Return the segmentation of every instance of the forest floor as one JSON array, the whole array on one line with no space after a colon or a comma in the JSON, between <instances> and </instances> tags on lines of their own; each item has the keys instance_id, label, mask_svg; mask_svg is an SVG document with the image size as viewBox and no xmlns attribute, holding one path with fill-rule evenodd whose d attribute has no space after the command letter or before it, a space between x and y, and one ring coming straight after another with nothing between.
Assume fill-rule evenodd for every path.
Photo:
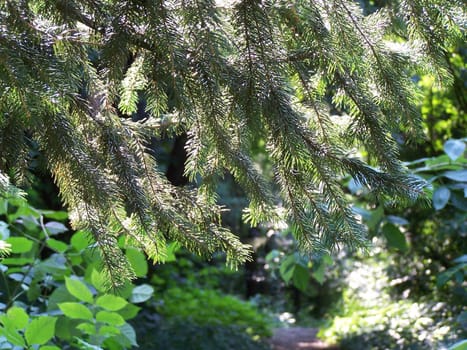
<instances>
[{"instance_id":1,"label":"forest floor","mask_svg":"<svg viewBox=\"0 0 467 350\"><path fill-rule=\"evenodd\" d=\"M315 337L319 329L311 328L292 327L294 328L280 328L274 330L274 334L271 340L272 349L275 350L339 350L338 346L324 343Z\"/></svg>"}]
</instances>

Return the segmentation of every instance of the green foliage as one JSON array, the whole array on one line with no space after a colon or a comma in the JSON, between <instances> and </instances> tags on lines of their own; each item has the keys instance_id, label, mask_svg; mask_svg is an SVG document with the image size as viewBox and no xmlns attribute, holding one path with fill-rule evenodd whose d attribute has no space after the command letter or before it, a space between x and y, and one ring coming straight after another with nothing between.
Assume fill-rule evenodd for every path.
<instances>
[{"instance_id":1,"label":"green foliage","mask_svg":"<svg viewBox=\"0 0 467 350\"><path fill-rule=\"evenodd\" d=\"M116 241L122 236L155 261L165 261L167 241L175 241L208 258L216 251L225 251L228 263L235 266L247 260L251 250L219 222L223 209L217 202L214 187L225 172L231 173L250 198L244 217L254 225L265 220L277 220L280 211L291 224L300 248L326 252L344 245L358 247L365 246L365 230L351 210L339 179L348 173L376 195L402 203L419 198L424 183L409 176L399 161L394 133L401 130L407 135L416 135L420 129L420 118L415 105L419 98L410 75L411 68L433 72L437 81L454 81L445 57L446 49L464 38L465 13L461 1L445 0L430 2L423 0L389 2L392 8L367 14L355 1L339 0L321 2L241 1L222 4L212 0L127 2L85 1L6 0L0 3L2 30L0 50L0 178L10 176L18 183L26 182L28 168L36 160L28 155L31 148L42 155L69 210L73 229L89 231L97 244L111 285L119 285L141 272L134 271ZM151 136L173 136L184 131L188 135L186 173L193 185L181 190L168 182L148 148ZM263 141L275 178L268 179L254 159L254 147ZM370 152L366 163L348 150L362 145ZM13 188L1 186L2 193Z\"/></svg>"},{"instance_id":2,"label":"green foliage","mask_svg":"<svg viewBox=\"0 0 467 350\"><path fill-rule=\"evenodd\" d=\"M464 174L467 162L465 155L465 140L449 139L443 145L444 154L434 157L428 157L406 163L415 174L422 177L431 184L432 191L426 194L432 198L433 208L412 206L406 213L397 212L393 208L380 206L373 210L367 209L375 204L363 196L365 192L349 183L349 188L360 196L355 208L369 228L375 247L371 250L372 256L360 260L356 257L346 262L347 279L341 308L336 308L333 323L322 335L334 341L338 339L343 349L353 349L359 344L366 344L362 349L422 349L443 347L465 337L465 325L462 321L462 307L467 300L465 289L465 241L467 209L465 191L467 184Z\"/></svg>"},{"instance_id":3,"label":"green foliage","mask_svg":"<svg viewBox=\"0 0 467 350\"><path fill-rule=\"evenodd\" d=\"M330 325L321 331L320 336L332 342L338 341L342 349L371 349L375 350L392 349L428 349L441 348L462 336L462 331L456 328L455 324L456 312L460 311L460 306L454 308L445 302L437 302L428 298L416 302L409 299L394 301L391 296L391 279L386 270L385 261L393 256L385 256L381 254L371 259L366 259L361 262L355 261L348 267L351 272L347 275L346 282L348 286L345 290L342 302L335 310L335 315Z\"/></svg>"},{"instance_id":4,"label":"green foliage","mask_svg":"<svg viewBox=\"0 0 467 350\"><path fill-rule=\"evenodd\" d=\"M2 280L1 308L0 313L0 340L2 349L12 349L16 347L48 349L106 349L113 350L128 349L137 345L135 331L127 321L137 315L139 308L134 303L143 303L153 296L153 288L148 285L133 286L129 284L122 290L120 296L107 293L105 275L99 271L102 261L97 252L92 252L89 248L88 232L79 231L73 234L67 243L63 236L68 233L68 228L60 222L52 220L56 218L66 218L58 212L36 210L21 198L1 198L3 231L2 238L11 245L10 255L0 261Z\"/></svg>"},{"instance_id":5,"label":"green foliage","mask_svg":"<svg viewBox=\"0 0 467 350\"><path fill-rule=\"evenodd\" d=\"M148 332L142 335L142 339L140 343L140 348L150 349L184 350L188 348L194 350L235 350L239 349L246 350L269 350L270 346L259 341L252 340L250 336L239 330L236 326L230 325L202 325L184 318L180 319L175 319L161 321L155 328L153 319L143 320L138 320L143 329L148 329Z\"/></svg>"},{"instance_id":6,"label":"green foliage","mask_svg":"<svg viewBox=\"0 0 467 350\"><path fill-rule=\"evenodd\" d=\"M186 290L178 288L171 288L164 293L159 306L157 306L157 311L162 315L168 318L178 318L183 319L198 325L234 326L239 330L247 333L254 337L259 337L264 338L271 335L271 321L263 314L258 311L253 305L232 296L224 296L214 290L205 290L193 288Z\"/></svg>"}]
</instances>

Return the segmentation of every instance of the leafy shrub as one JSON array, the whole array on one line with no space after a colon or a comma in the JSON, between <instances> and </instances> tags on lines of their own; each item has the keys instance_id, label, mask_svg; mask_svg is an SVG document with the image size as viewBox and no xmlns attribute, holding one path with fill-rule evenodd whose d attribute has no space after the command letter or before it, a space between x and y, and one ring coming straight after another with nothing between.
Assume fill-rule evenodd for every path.
<instances>
[{"instance_id":1,"label":"leafy shrub","mask_svg":"<svg viewBox=\"0 0 467 350\"><path fill-rule=\"evenodd\" d=\"M149 317L144 320L140 315L136 321L138 325L138 329L143 329L139 343L141 349L154 350L158 349L175 350L264 350L271 349L266 343L254 340L240 328L232 325L208 324L200 324L186 318L176 318L160 320L155 322L153 318Z\"/></svg>"},{"instance_id":2,"label":"leafy shrub","mask_svg":"<svg viewBox=\"0 0 467 350\"><path fill-rule=\"evenodd\" d=\"M153 289L149 285L135 286L128 284L121 292L119 296L108 294L106 276L99 272L100 256L90 249L86 232L80 231L70 234L63 222L67 217L67 212L37 210L29 205L21 196L0 198L0 237L10 248L10 254L0 261L1 286L0 303L0 349L39 348L44 350L71 349L107 349L114 350L127 349L137 345L135 331L127 321L135 316L139 310L135 303L143 302L152 297ZM139 261L137 253L133 253L130 262Z\"/></svg>"},{"instance_id":3,"label":"leafy shrub","mask_svg":"<svg viewBox=\"0 0 467 350\"><path fill-rule=\"evenodd\" d=\"M431 349L440 348L442 344L450 343L462 336L462 332L456 328L455 323L458 308L454 308L445 303L432 301L417 301L406 300L392 301L390 294L390 281L386 271L386 261L391 258L387 256L379 260L375 257L362 263L354 262L348 268L353 271L347 276L348 287L344 292L343 302L336 309L336 315L328 328L321 331L320 336L332 342L338 341L342 349L376 350L397 349Z\"/></svg>"},{"instance_id":4,"label":"leafy shrub","mask_svg":"<svg viewBox=\"0 0 467 350\"><path fill-rule=\"evenodd\" d=\"M464 156L466 147L465 140L449 140L443 145L444 155L420 159L407 164L417 176L422 177L432 185L433 192L427 194L431 199L433 207L414 206L402 213L388 207L376 207L362 194L355 208L369 228L374 244L370 257L363 258L346 256L343 271L347 275L343 301L336 310L332 325L321 335L334 341L340 341L343 349L420 349L435 348L465 337L465 313L460 313L467 299L464 283L467 264L465 254L467 228L465 218L467 211L466 193L467 161ZM360 190L350 183L351 191L358 194Z\"/></svg>"},{"instance_id":5,"label":"leafy shrub","mask_svg":"<svg viewBox=\"0 0 467 350\"><path fill-rule=\"evenodd\" d=\"M183 319L201 326L207 325L212 326L233 326L237 329L247 333L256 338L261 338L271 336L271 324L269 318L258 311L252 304L242 301L235 297L222 295L218 292L213 290L205 290L193 288L186 290L179 288L170 288L163 295L160 303L157 307L157 311L166 318L176 318Z\"/></svg>"}]
</instances>

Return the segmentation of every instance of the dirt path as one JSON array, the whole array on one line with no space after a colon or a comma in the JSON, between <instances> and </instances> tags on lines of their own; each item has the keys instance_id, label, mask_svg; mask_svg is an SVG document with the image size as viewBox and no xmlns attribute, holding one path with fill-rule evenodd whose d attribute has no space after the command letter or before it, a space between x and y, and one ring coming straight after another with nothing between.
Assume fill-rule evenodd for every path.
<instances>
[{"instance_id":1,"label":"dirt path","mask_svg":"<svg viewBox=\"0 0 467 350\"><path fill-rule=\"evenodd\" d=\"M284 328L276 329L272 338L271 339L271 343L273 350L338 350L337 346L326 344L316 338L318 330L313 328L305 328L296 327L292 328Z\"/></svg>"}]
</instances>

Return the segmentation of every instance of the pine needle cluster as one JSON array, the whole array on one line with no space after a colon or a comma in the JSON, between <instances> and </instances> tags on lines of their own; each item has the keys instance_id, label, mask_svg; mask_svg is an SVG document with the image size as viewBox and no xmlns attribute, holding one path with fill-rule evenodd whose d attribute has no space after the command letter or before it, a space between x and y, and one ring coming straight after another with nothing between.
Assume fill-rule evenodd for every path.
<instances>
[{"instance_id":1,"label":"pine needle cluster","mask_svg":"<svg viewBox=\"0 0 467 350\"><path fill-rule=\"evenodd\" d=\"M228 170L249 196L249 207L245 209L245 218L253 224L276 219L278 205L284 207L300 246L307 251L328 251L343 245L357 247L365 246L364 229L351 210L339 181L346 173L384 200L402 202L417 199L422 193L423 183L409 176L399 161L394 134L402 131L407 137L416 137L421 127L416 107L418 95L410 75L419 70L434 72L440 81L450 81L445 59L448 46L465 38L466 13L461 0L419 0L390 2L392 6L369 14L357 2L345 0L313 1L248 0L230 1L194 0L169 1L157 0L3 0L0 5L0 191L13 191L5 175L20 185L31 163L29 149L36 143L45 156L76 229L88 229L101 253L114 286L133 276L130 268L116 241L122 236L145 251L153 261L164 261L167 240L175 240L207 258L215 251L225 251L228 263L234 266L247 260L251 249L223 226L220 218L223 208L216 203L215 183ZM186 173L193 185L185 188L173 187L160 171L148 147L151 136L188 134ZM252 154L252 145L263 139L274 168L274 181L267 180ZM364 146L370 155L366 163L348 150ZM138 123L130 119L143 104L147 117ZM337 111L346 122L342 127L331 115Z\"/></svg>"}]
</instances>

